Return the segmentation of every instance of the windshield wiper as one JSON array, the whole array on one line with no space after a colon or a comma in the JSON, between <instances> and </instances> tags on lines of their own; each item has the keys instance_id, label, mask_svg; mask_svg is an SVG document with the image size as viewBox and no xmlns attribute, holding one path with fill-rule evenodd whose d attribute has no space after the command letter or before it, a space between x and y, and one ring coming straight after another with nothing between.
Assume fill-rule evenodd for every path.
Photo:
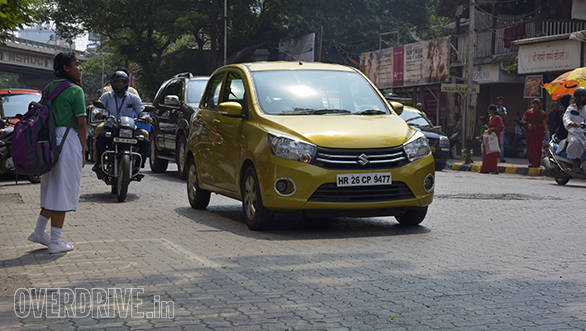
<instances>
[{"instance_id":1,"label":"windshield wiper","mask_svg":"<svg viewBox=\"0 0 586 331\"><path fill-rule=\"evenodd\" d=\"M301 108L296 108L291 112L288 114L297 115L317 115L341 113L351 113L351 111L343 109L321 109Z\"/></svg>"},{"instance_id":2,"label":"windshield wiper","mask_svg":"<svg viewBox=\"0 0 586 331\"><path fill-rule=\"evenodd\" d=\"M374 115L387 114L385 111L373 109L365 109L367 110L363 110L356 113L353 114L355 115Z\"/></svg>"}]
</instances>

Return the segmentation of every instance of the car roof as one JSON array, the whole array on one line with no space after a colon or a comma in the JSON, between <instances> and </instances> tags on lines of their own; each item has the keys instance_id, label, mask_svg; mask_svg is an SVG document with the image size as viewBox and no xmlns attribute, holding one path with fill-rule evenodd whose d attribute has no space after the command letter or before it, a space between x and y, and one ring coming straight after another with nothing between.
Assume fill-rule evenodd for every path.
<instances>
[{"instance_id":1,"label":"car roof","mask_svg":"<svg viewBox=\"0 0 586 331\"><path fill-rule=\"evenodd\" d=\"M281 70L324 70L347 71L351 72L356 70L354 68L342 65L336 64L323 63L315 62L291 61L268 61L264 62L260 62L246 63L240 64L246 67L251 71L258 71Z\"/></svg>"},{"instance_id":2,"label":"car roof","mask_svg":"<svg viewBox=\"0 0 586 331\"><path fill-rule=\"evenodd\" d=\"M190 80L207 80L205 81L209 80L210 77L208 76L196 76L189 79Z\"/></svg>"},{"instance_id":3,"label":"car roof","mask_svg":"<svg viewBox=\"0 0 586 331\"><path fill-rule=\"evenodd\" d=\"M21 94L42 94L41 91L32 89L11 88L10 88L6 89L0 89L0 94L2 95Z\"/></svg>"}]
</instances>

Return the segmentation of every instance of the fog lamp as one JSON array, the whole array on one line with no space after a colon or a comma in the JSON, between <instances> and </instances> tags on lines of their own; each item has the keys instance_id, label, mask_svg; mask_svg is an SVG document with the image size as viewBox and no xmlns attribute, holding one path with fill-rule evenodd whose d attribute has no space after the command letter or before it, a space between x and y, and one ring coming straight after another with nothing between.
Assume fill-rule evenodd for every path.
<instances>
[{"instance_id":1,"label":"fog lamp","mask_svg":"<svg viewBox=\"0 0 586 331\"><path fill-rule=\"evenodd\" d=\"M432 192L434 189L434 177L432 174L428 174L424 180L424 188L426 192Z\"/></svg>"},{"instance_id":2,"label":"fog lamp","mask_svg":"<svg viewBox=\"0 0 586 331\"><path fill-rule=\"evenodd\" d=\"M275 190L279 195L284 196L289 196L293 195L296 191L296 186L294 182L290 179L288 178L280 178L275 181Z\"/></svg>"}]
</instances>

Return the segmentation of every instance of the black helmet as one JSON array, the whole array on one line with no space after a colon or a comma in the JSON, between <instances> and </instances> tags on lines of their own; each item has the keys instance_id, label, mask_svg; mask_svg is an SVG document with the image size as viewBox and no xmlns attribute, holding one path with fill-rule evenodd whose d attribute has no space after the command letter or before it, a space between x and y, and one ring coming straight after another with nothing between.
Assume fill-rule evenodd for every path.
<instances>
[{"instance_id":1,"label":"black helmet","mask_svg":"<svg viewBox=\"0 0 586 331\"><path fill-rule=\"evenodd\" d=\"M583 99L583 97L586 97L586 88L584 87L577 87L579 88L575 89L574 94L575 101L577 105L579 108L585 105L586 104L586 100Z\"/></svg>"},{"instance_id":2,"label":"black helmet","mask_svg":"<svg viewBox=\"0 0 586 331\"><path fill-rule=\"evenodd\" d=\"M114 92L118 94L119 93L124 93L128 90L129 84L129 79L128 75L124 72L119 70L119 71L114 72L110 79L110 83Z\"/></svg>"}]
</instances>

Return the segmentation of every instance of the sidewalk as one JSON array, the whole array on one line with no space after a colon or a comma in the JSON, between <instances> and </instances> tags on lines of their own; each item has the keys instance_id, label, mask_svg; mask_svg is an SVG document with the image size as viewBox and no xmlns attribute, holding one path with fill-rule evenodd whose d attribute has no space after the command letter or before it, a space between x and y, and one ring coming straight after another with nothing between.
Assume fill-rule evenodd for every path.
<instances>
[{"instance_id":1,"label":"sidewalk","mask_svg":"<svg viewBox=\"0 0 586 331\"><path fill-rule=\"evenodd\" d=\"M543 167L535 168L528 168L529 163L527 159L515 158L505 157L506 163L500 162L498 164L499 173L515 174L533 176L545 176L546 172ZM461 171L466 171L479 172L482 164L482 156L472 156L473 164L464 164L461 159L451 159L447 161L446 169Z\"/></svg>"}]
</instances>

